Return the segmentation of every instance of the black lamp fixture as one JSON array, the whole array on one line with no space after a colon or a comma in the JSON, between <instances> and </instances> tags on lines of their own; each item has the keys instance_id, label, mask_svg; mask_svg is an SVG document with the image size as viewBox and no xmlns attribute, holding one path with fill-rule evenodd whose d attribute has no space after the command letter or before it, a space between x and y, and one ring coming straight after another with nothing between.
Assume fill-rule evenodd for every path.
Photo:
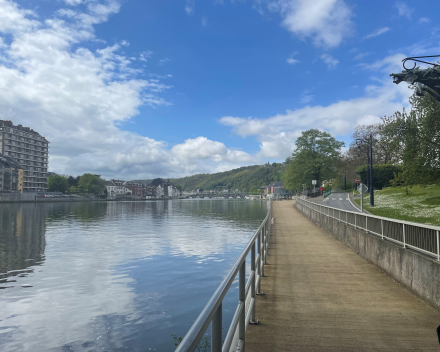
<instances>
[{"instance_id":1,"label":"black lamp fixture","mask_svg":"<svg viewBox=\"0 0 440 352\"><path fill-rule=\"evenodd\" d=\"M411 85L416 85L416 96L424 96L425 92L431 94L436 100L440 102L440 65L422 60L420 59L440 57L440 55L433 55L431 56L408 57L402 60L404 70L400 73L393 73L389 75L393 77L393 83L399 84L400 82L404 81ZM432 66L425 69L421 69L417 67L417 62L426 64ZM415 65L411 68L407 68L405 65L408 61L413 61Z\"/></svg>"}]
</instances>

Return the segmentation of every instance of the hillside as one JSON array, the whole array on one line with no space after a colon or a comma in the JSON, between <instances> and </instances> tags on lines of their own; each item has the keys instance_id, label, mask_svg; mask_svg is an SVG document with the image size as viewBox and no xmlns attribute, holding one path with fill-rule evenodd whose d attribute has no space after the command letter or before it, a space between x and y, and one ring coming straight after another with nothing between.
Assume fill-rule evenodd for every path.
<instances>
[{"instance_id":1,"label":"hillside","mask_svg":"<svg viewBox=\"0 0 440 352\"><path fill-rule=\"evenodd\" d=\"M181 185L184 191L189 191L201 188L205 190L222 189L238 189L246 192L257 191L261 187L277 181L281 181L285 167L286 165L279 163L249 166L223 172L210 174L199 174L170 180L174 185ZM148 183L152 180L135 180L137 182Z\"/></svg>"}]
</instances>

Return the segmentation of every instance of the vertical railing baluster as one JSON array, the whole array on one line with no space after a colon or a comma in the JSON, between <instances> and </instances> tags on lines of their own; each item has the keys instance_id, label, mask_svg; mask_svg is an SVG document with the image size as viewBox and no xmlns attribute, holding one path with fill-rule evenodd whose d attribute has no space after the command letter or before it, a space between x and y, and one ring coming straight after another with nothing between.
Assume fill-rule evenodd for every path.
<instances>
[{"instance_id":1,"label":"vertical railing baluster","mask_svg":"<svg viewBox=\"0 0 440 352\"><path fill-rule=\"evenodd\" d=\"M261 277L263 277L265 276L264 271L264 237L263 239L264 233L264 226L263 226L260 232L260 236L261 242L260 241L261 247L260 246L261 250L260 265L261 267ZM261 279L260 280L261 282Z\"/></svg>"},{"instance_id":2,"label":"vertical railing baluster","mask_svg":"<svg viewBox=\"0 0 440 352\"><path fill-rule=\"evenodd\" d=\"M383 224L383 219L381 219L381 231L382 239L384 239L384 235Z\"/></svg>"},{"instance_id":3,"label":"vertical railing baluster","mask_svg":"<svg viewBox=\"0 0 440 352\"><path fill-rule=\"evenodd\" d=\"M357 229L357 214L354 214L355 220L355 229Z\"/></svg>"},{"instance_id":4,"label":"vertical railing baluster","mask_svg":"<svg viewBox=\"0 0 440 352\"><path fill-rule=\"evenodd\" d=\"M365 228L366 232L368 233L368 218L365 214L365 223L366 221Z\"/></svg>"},{"instance_id":5,"label":"vertical railing baluster","mask_svg":"<svg viewBox=\"0 0 440 352\"><path fill-rule=\"evenodd\" d=\"M403 247L406 248L405 233L405 224L401 224L403 225Z\"/></svg>"},{"instance_id":6,"label":"vertical railing baluster","mask_svg":"<svg viewBox=\"0 0 440 352\"><path fill-rule=\"evenodd\" d=\"M440 261L440 239L439 232L437 229L436 233L437 241L437 260Z\"/></svg>"},{"instance_id":7,"label":"vertical railing baluster","mask_svg":"<svg viewBox=\"0 0 440 352\"><path fill-rule=\"evenodd\" d=\"M239 301L243 306L240 316L239 323L239 338L242 342L240 352L244 352L245 350L245 328L246 318L245 299L246 301L245 294L245 283L246 279L245 274L245 266L246 262L244 261L241 266L240 268L239 275Z\"/></svg>"},{"instance_id":8,"label":"vertical railing baluster","mask_svg":"<svg viewBox=\"0 0 440 352\"><path fill-rule=\"evenodd\" d=\"M255 313L256 301L255 302L256 294L256 273L255 262L256 258L255 249L255 241L252 246L251 253L251 273L252 277L251 288L251 300L253 297L254 301L254 304L251 313L250 322L254 323L258 323L255 317Z\"/></svg>"},{"instance_id":9,"label":"vertical railing baluster","mask_svg":"<svg viewBox=\"0 0 440 352\"><path fill-rule=\"evenodd\" d=\"M214 314L211 324L211 351L214 352L221 352L222 350L222 304L221 302L215 313Z\"/></svg>"}]
</instances>

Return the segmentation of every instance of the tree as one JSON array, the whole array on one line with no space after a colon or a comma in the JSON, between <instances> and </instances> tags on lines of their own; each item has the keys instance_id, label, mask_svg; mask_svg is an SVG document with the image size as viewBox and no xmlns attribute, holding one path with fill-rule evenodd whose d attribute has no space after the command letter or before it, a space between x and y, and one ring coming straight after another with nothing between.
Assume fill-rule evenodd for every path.
<instances>
[{"instance_id":1,"label":"tree","mask_svg":"<svg viewBox=\"0 0 440 352\"><path fill-rule=\"evenodd\" d=\"M67 180L65 177L57 175L53 175L49 176L47 181L48 183L48 191L53 192L64 192L68 189L69 185Z\"/></svg>"},{"instance_id":2,"label":"tree","mask_svg":"<svg viewBox=\"0 0 440 352\"><path fill-rule=\"evenodd\" d=\"M409 113L404 110L384 119L383 133L389 138L395 148L398 148L401 152L401 157L402 171L399 177L399 183L408 186L416 184L426 185L431 184L440 184L440 103L427 93L425 96L420 97L415 94L409 99L412 107Z\"/></svg>"},{"instance_id":3,"label":"tree","mask_svg":"<svg viewBox=\"0 0 440 352\"><path fill-rule=\"evenodd\" d=\"M67 180L69 185L70 186L74 186L74 187L78 186L79 177L75 178L73 176L69 176Z\"/></svg>"},{"instance_id":4,"label":"tree","mask_svg":"<svg viewBox=\"0 0 440 352\"><path fill-rule=\"evenodd\" d=\"M105 181L101 178L95 175L88 173L86 173L81 176L79 180L78 185L79 190L83 192L85 191L89 193L98 193L103 192L106 187L105 186Z\"/></svg>"},{"instance_id":5,"label":"tree","mask_svg":"<svg viewBox=\"0 0 440 352\"><path fill-rule=\"evenodd\" d=\"M302 184L306 184L310 186L312 180L317 180L317 184L326 179L331 179L337 174L336 163L340 155L340 148L344 146L344 142L338 141L327 132L322 132L316 129L313 129L303 132L296 142L296 149L288 166L284 176L284 187L290 191L302 189Z\"/></svg>"},{"instance_id":6,"label":"tree","mask_svg":"<svg viewBox=\"0 0 440 352\"><path fill-rule=\"evenodd\" d=\"M181 192L183 191L183 189L182 185L178 184L174 186Z\"/></svg>"}]
</instances>

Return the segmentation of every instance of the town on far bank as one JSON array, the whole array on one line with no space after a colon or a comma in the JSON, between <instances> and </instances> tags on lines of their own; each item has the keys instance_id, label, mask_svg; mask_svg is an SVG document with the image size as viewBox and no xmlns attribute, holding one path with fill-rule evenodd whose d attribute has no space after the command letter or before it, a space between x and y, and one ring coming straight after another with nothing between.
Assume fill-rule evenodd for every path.
<instances>
[{"instance_id":1,"label":"town on far bank","mask_svg":"<svg viewBox=\"0 0 440 352\"><path fill-rule=\"evenodd\" d=\"M201 188L190 190L184 190L182 186L160 178L147 182L126 181L115 179L105 180L99 175L88 173L75 177L48 171L49 141L38 133L29 127L25 127L20 124L14 125L12 121L6 120L0 120L0 201L22 201L66 199L72 200L80 198L117 200L128 199L140 200L145 199L164 199L198 197L246 198L250 193L261 197L266 196L283 198L291 196L291 192L284 189L282 182L272 182L252 192L225 186L219 186L214 189L205 190Z\"/></svg>"}]
</instances>

